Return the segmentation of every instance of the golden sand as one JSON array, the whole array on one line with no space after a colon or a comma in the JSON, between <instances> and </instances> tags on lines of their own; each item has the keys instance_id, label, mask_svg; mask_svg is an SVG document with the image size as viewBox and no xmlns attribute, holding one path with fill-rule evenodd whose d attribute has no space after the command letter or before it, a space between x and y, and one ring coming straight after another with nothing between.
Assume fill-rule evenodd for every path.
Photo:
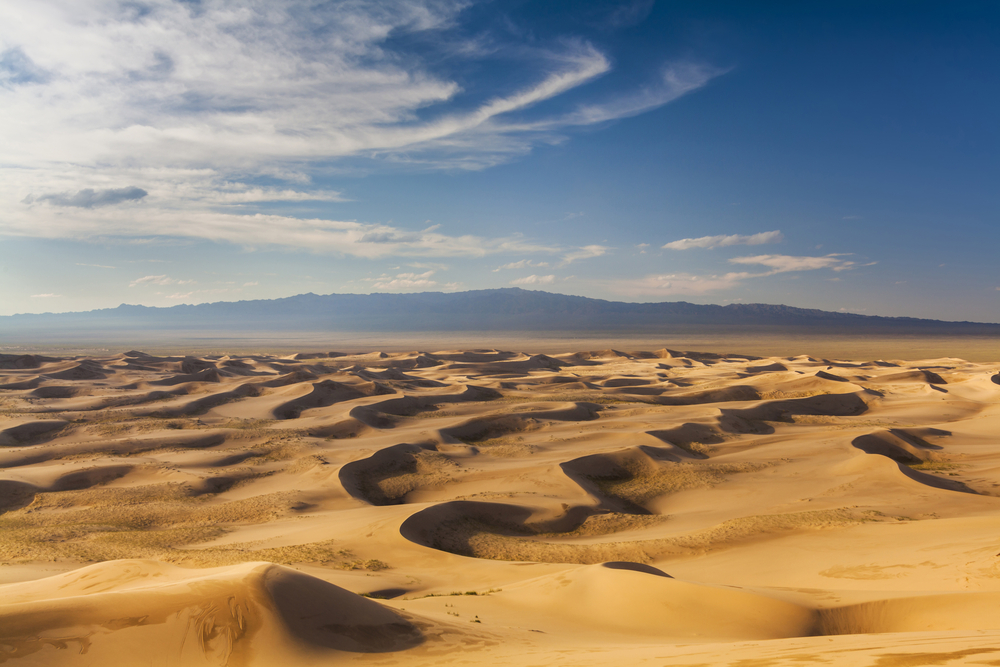
<instances>
[{"instance_id":1,"label":"golden sand","mask_svg":"<svg viewBox=\"0 0 1000 667\"><path fill-rule=\"evenodd\" d=\"M1000 365L956 359L843 361L802 356L760 358L667 350L528 354L490 349L432 352L158 357L136 352L100 357L5 356L0 361L0 662L15 665L327 665L359 662L400 665L873 665L1000 665Z\"/></svg>"}]
</instances>

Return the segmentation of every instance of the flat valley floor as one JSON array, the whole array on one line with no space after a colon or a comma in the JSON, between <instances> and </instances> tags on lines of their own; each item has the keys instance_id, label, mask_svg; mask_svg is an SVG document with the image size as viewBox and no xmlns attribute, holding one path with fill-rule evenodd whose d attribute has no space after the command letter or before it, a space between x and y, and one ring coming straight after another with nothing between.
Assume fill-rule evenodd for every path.
<instances>
[{"instance_id":1,"label":"flat valley floor","mask_svg":"<svg viewBox=\"0 0 1000 667\"><path fill-rule=\"evenodd\" d=\"M973 363L950 357L916 361L741 356L674 350L529 353L483 350L220 356L154 356L137 351L100 357L0 355L0 663L15 665L396 665L865 666L1000 665L1000 363Z\"/></svg>"}]
</instances>

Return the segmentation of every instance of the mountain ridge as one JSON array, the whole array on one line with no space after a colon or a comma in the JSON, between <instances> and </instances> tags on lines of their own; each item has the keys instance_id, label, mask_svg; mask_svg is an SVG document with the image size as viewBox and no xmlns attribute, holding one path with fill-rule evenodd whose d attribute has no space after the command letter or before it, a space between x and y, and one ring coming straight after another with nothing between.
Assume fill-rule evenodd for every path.
<instances>
[{"instance_id":1,"label":"mountain ridge","mask_svg":"<svg viewBox=\"0 0 1000 667\"><path fill-rule=\"evenodd\" d=\"M448 293L440 292L317 295L312 292L279 298L188 304L164 307L122 304L117 307L67 313L18 314L0 317L0 332L19 333L36 329L90 328L112 326L140 329L210 328L216 330L263 328L271 330L336 331L424 331L447 330L533 331L572 330L641 330L673 325L701 325L724 326L763 325L927 331L953 329L960 332L1000 333L1000 323L950 321L905 317L891 317L827 311L775 304L695 304L683 301L631 303L516 288L502 288Z\"/></svg>"}]
</instances>

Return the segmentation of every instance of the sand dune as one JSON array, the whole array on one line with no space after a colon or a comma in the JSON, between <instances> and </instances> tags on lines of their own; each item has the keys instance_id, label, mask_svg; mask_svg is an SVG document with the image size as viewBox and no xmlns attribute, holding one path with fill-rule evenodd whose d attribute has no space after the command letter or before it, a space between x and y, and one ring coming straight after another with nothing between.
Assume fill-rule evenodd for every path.
<instances>
[{"instance_id":1,"label":"sand dune","mask_svg":"<svg viewBox=\"0 0 1000 667\"><path fill-rule=\"evenodd\" d=\"M42 581L8 585L4 589L4 603L0 608L0 624L6 637L0 641L5 660L28 663L65 660L95 664L139 664L152 651L163 654L150 659L188 665L242 665L317 664L325 654L374 653L405 650L425 642L424 633L403 614L321 580L271 563L254 563L204 570L185 569L153 561L119 560L94 565Z\"/></svg>"},{"instance_id":2,"label":"sand dune","mask_svg":"<svg viewBox=\"0 0 1000 667\"><path fill-rule=\"evenodd\" d=\"M602 350L555 354L487 349L395 352L304 352L287 355L160 356L134 351L97 358L0 355L0 662L16 665L326 665L385 659L387 664L606 665L851 665L1000 664L1000 367L954 359L860 361L687 352Z\"/></svg>"}]
</instances>

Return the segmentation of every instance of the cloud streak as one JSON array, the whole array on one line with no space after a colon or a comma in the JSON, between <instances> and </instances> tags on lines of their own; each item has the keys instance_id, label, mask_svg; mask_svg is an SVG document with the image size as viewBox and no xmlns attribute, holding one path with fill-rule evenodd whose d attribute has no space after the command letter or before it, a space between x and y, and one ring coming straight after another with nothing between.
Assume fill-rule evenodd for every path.
<instances>
[{"instance_id":1,"label":"cloud streak","mask_svg":"<svg viewBox=\"0 0 1000 667\"><path fill-rule=\"evenodd\" d=\"M569 252L563 255L562 260L559 266L565 266L575 261L598 257L606 254L609 248L601 245L588 245Z\"/></svg>"},{"instance_id":2,"label":"cloud streak","mask_svg":"<svg viewBox=\"0 0 1000 667\"><path fill-rule=\"evenodd\" d=\"M142 285L178 285L191 284L197 281L192 280L180 280L172 278L166 275L149 275L144 277L134 280L129 283L129 287L134 287Z\"/></svg>"},{"instance_id":3,"label":"cloud streak","mask_svg":"<svg viewBox=\"0 0 1000 667\"><path fill-rule=\"evenodd\" d=\"M762 255L732 258L728 261L735 264L765 266L768 270L759 272L741 271L703 275L682 272L648 275L637 279L613 281L607 285L615 293L631 296L653 296L657 297L689 295L703 295L708 293L734 289L741 286L745 281L769 277L779 274L827 269L838 272L849 270L862 266L869 266L875 263L860 265L853 261L843 259L843 255L834 254L820 257L773 255Z\"/></svg>"},{"instance_id":4,"label":"cloud streak","mask_svg":"<svg viewBox=\"0 0 1000 667\"><path fill-rule=\"evenodd\" d=\"M795 271L804 271L828 268L834 271L842 271L847 270L855 266L855 262L841 259L842 255L833 254L825 256L817 257L806 256L762 255L732 258L728 261L732 263L746 265L759 265L766 266L772 269L766 275Z\"/></svg>"},{"instance_id":5,"label":"cloud streak","mask_svg":"<svg viewBox=\"0 0 1000 667\"><path fill-rule=\"evenodd\" d=\"M784 237L780 231L776 230L749 235L721 235L682 239L668 243L662 246L663 249L680 250L685 250L698 248L703 249L710 249L738 245L760 245L781 242Z\"/></svg>"},{"instance_id":6,"label":"cloud streak","mask_svg":"<svg viewBox=\"0 0 1000 667\"><path fill-rule=\"evenodd\" d=\"M439 287L449 291L457 289L461 286L454 282L442 284L432 278L435 274L436 270L429 270L422 273L409 272L399 273L393 276L385 274L375 279L367 279L368 282L372 282L375 289L390 291L404 291Z\"/></svg>"},{"instance_id":7,"label":"cloud streak","mask_svg":"<svg viewBox=\"0 0 1000 667\"><path fill-rule=\"evenodd\" d=\"M98 239L104 237L136 237L183 238L230 243L249 249L275 247L341 254L371 259L392 256L435 257L479 257L496 254L557 253L561 248L531 242L517 234L491 238L474 235L451 235L434 228L412 231L381 223L368 223L262 214L238 214L211 211L155 210L145 211L140 223L126 211L104 208L101 212L78 210L40 224L31 218L12 216L6 230L8 234L52 238Z\"/></svg>"},{"instance_id":8,"label":"cloud streak","mask_svg":"<svg viewBox=\"0 0 1000 667\"><path fill-rule=\"evenodd\" d=\"M531 275L526 277L521 278L510 281L510 285L542 285L551 284L556 280L555 275L546 275L542 276L536 275Z\"/></svg>"},{"instance_id":9,"label":"cloud streak","mask_svg":"<svg viewBox=\"0 0 1000 667\"><path fill-rule=\"evenodd\" d=\"M41 203L48 203L55 206L82 208L96 208L115 205L126 202L139 200L147 196L148 192L140 188L132 186L123 188L98 190L87 188L74 193L57 193L42 195L37 197L30 195L23 200L26 204Z\"/></svg>"},{"instance_id":10,"label":"cloud streak","mask_svg":"<svg viewBox=\"0 0 1000 667\"><path fill-rule=\"evenodd\" d=\"M512 270L533 267L545 267L549 266L549 262L539 261L534 261L527 259L523 259L518 261L504 264L493 270L493 272L498 272L502 270Z\"/></svg>"}]
</instances>

